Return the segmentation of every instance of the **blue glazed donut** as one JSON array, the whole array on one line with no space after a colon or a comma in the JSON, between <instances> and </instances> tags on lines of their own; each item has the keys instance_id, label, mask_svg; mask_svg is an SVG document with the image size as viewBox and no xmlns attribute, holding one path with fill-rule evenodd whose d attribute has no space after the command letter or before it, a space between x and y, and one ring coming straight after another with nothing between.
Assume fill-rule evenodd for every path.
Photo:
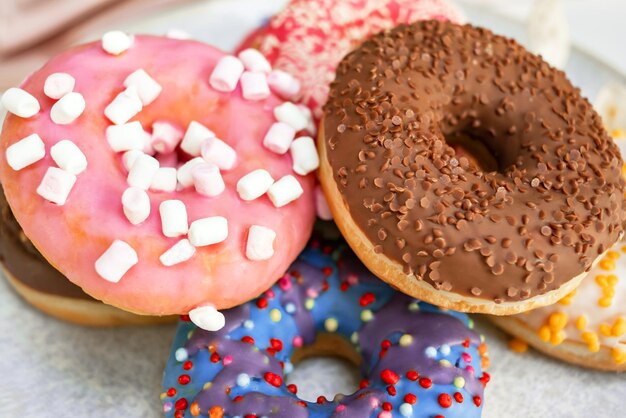
<instances>
[{"instance_id":1,"label":"blue glazed donut","mask_svg":"<svg viewBox=\"0 0 626 418\"><path fill-rule=\"evenodd\" d=\"M320 418L465 417L479 417L482 411L483 389L490 377L482 371L481 360L486 359L481 337L472 330L472 321L465 314L442 310L399 293L373 276L344 244L327 245L313 241L277 284L254 301L225 312L227 325L219 332L209 332L198 328L184 318L180 323L164 375L162 399L166 416L176 418L198 416L214 418ZM296 348L313 344L319 332L337 334L349 340L362 357L361 366L364 379L359 390L349 396L337 395L333 401L306 402L298 398L296 385L287 385L284 378L293 368L290 360Z\"/></svg>"}]
</instances>

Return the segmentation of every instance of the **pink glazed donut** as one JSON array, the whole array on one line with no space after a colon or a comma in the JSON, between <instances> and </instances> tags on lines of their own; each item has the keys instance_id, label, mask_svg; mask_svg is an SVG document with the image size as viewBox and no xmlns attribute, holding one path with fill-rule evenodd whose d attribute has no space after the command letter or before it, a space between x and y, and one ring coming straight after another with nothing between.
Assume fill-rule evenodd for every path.
<instances>
[{"instance_id":1,"label":"pink glazed donut","mask_svg":"<svg viewBox=\"0 0 626 418\"><path fill-rule=\"evenodd\" d=\"M318 161L312 138L298 135L309 122L295 104L280 99L268 86L269 63L256 51L249 51L238 58L198 42L147 36L130 36L118 31L107 33L101 41L83 45L56 56L18 88L9 89L1 99L8 112L0 138L0 179L11 207L28 238L55 268L95 298L135 313L157 315L190 313L199 327L219 328L222 317L216 309L230 308L257 296L279 279L306 244L314 221L314 174Z\"/></svg>"}]
</instances>

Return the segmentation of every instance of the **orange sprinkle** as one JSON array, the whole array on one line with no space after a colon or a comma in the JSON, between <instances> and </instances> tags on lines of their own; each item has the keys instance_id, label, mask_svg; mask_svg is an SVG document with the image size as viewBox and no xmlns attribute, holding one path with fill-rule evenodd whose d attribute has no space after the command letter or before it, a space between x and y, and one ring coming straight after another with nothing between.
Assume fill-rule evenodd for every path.
<instances>
[{"instance_id":1,"label":"orange sprinkle","mask_svg":"<svg viewBox=\"0 0 626 418\"><path fill-rule=\"evenodd\" d=\"M481 343L478 348L478 351L481 356L487 355L486 354L488 350L488 346L484 343Z\"/></svg>"},{"instance_id":2,"label":"orange sprinkle","mask_svg":"<svg viewBox=\"0 0 626 418\"><path fill-rule=\"evenodd\" d=\"M610 325L603 323L604 324L600 324L599 329L600 333L604 336L608 337L612 336L612 330Z\"/></svg>"},{"instance_id":3,"label":"orange sprinkle","mask_svg":"<svg viewBox=\"0 0 626 418\"><path fill-rule=\"evenodd\" d=\"M588 322L587 318L583 315L581 315L576 319L576 323L575 325L577 329L582 331L583 330L587 327Z\"/></svg>"},{"instance_id":4,"label":"orange sprinkle","mask_svg":"<svg viewBox=\"0 0 626 418\"><path fill-rule=\"evenodd\" d=\"M209 418L223 418L224 416L224 411L222 407L218 406L214 406L210 409L209 414Z\"/></svg>"},{"instance_id":5,"label":"orange sprinkle","mask_svg":"<svg viewBox=\"0 0 626 418\"><path fill-rule=\"evenodd\" d=\"M626 253L626 245L621 247L621 251ZM626 169L626 165L625 163L623 167Z\"/></svg>"},{"instance_id":6,"label":"orange sprinkle","mask_svg":"<svg viewBox=\"0 0 626 418\"><path fill-rule=\"evenodd\" d=\"M484 369L488 368L490 364L490 358L488 357L482 357L481 360L481 367Z\"/></svg>"},{"instance_id":7,"label":"orange sprinkle","mask_svg":"<svg viewBox=\"0 0 626 418\"><path fill-rule=\"evenodd\" d=\"M521 339L517 338L512 338L514 339L509 340L508 345L509 349L517 353L523 353L527 351L528 349L528 343L525 341Z\"/></svg>"},{"instance_id":8,"label":"orange sprinkle","mask_svg":"<svg viewBox=\"0 0 626 418\"><path fill-rule=\"evenodd\" d=\"M549 327L551 331L558 331L563 329L567 325L568 317L565 313L561 312L556 312L549 315L548 321Z\"/></svg>"},{"instance_id":9,"label":"orange sprinkle","mask_svg":"<svg viewBox=\"0 0 626 418\"><path fill-rule=\"evenodd\" d=\"M552 334L552 335L550 339L550 343L553 345L558 345L562 343L565 339L565 334L563 331L559 331L557 332Z\"/></svg>"},{"instance_id":10,"label":"orange sprinkle","mask_svg":"<svg viewBox=\"0 0 626 418\"><path fill-rule=\"evenodd\" d=\"M611 250L607 252L607 257L612 260L615 260L619 259L620 255L619 253L613 250Z\"/></svg>"},{"instance_id":11,"label":"orange sprinkle","mask_svg":"<svg viewBox=\"0 0 626 418\"><path fill-rule=\"evenodd\" d=\"M613 347L611 351L611 356L615 362L615 363L619 365L624 363L625 361L626 363L626 351L625 351L619 347Z\"/></svg>"},{"instance_id":12,"label":"orange sprinkle","mask_svg":"<svg viewBox=\"0 0 626 418\"><path fill-rule=\"evenodd\" d=\"M193 416L199 416L201 413L200 407L198 403L197 402L193 402L190 407L190 412L192 415Z\"/></svg>"},{"instance_id":13,"label":"orange sprinkle","mask_svg":"<svg viewBox=\"0 0 626 418\"><path fill-rule=\"evenodd\" d=\"M626 131L618 128L611 131L611 136L615 139L619 139L626 138Z\"/></svg>"},{"instance_id":14,"label":"orange sprinkle","mask_svg":"<svg viewBox=\"0 0 626 418\"><path fill-rule=\"evenodd\" d=\"M546 342L550 341L551 333L551 332L548 326L544 325L539 329L538 334L539 338L543 341Z\"/></svg>"},{"instance_id":15,"label":"orange sprinkle","mask_svg":"<svg viewBox=\"0 0 626 418\"><path fill-rule=\"evenodd\" d=\"M565 305L569 305L571 304L573 299L576 294L577 290L575 288L573 291L568 294L560 300L559 301L560 304Z\"/></svg>"},{"instance_id":16,"label":"orange sprinkle","mask_svg":"<svg viewBox=\"0 0 626 418\"><path fill-rule=\"evenodd\" d=\"M601 260L599 264L600 268L603 270L608 271L612 271L616 269L615 264L613 260L608 259L604 258L606 259Z\"/></svg>"},{"instance_id":17,"label":"orange sprinkle","mask_svg":"<svg viewBox=\"0 0 626 418\"><path fill-rule=\"evenodd\" d=\"M616 337L620 337L626 334L626 321L623 317L619 317L621 318L616 319L611 330L611 332L612 336Z\"/></svg>"}]
</instances>

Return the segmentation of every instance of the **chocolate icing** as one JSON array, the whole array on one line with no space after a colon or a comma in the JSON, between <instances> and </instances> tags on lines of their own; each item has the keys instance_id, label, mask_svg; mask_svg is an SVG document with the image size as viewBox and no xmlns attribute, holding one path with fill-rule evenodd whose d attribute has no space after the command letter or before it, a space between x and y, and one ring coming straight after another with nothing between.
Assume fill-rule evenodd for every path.
<instances>
[{"instance_id":1,"label":"chocolate icing","mask_svg":"<svg viewBox=\"0 0 626 418\"><path fill-rule=\"evenodd\" d=\"M624 183L619 172L623 163L617 148L603 128L600 117L563 74L510 39L498 36L485 29L427 20L376 35L342 60L324 112L325 144L334 179L354 221L374 246L374 251L402 264L405 272L441 290L498 302L522 300L554 290L591 267L594 260L614 243L622 233ZM498 162L498 171L486 172L458 154L445 141L462 134L482 143Z\"/></svg>"},{"instance_id":2,"label":"chocolate icing","mask_svg":"<svg viewBox=\"0 0 626 418\"><path fill-rule=\"evenodd\" d=\"M0 186L0 260L7 270L11 273L14 278L30 288L44 293L76 299L94 300L77 286L73 284L55 268L51 266L27 238L13 215L4 195L2 188Z\"/></svg>"}]
</instances>

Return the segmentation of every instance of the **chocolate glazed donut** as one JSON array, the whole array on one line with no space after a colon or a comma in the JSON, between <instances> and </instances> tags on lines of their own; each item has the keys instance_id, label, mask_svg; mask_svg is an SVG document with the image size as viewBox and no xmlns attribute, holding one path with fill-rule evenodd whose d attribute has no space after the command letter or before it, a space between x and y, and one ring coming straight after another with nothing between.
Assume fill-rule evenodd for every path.
<instances>
[{"instance_id":1,"label":"chocolate glazed donut","mask_svg":"<svg viewBox=\"0 0 626 418\"><path fill-rule=\"evenodd\" d=\"M481 28L427 20L378 34L342 60L332 87L320 131L321 181L339 227L360 258L375 274L412 296L455 310L507 315L550 304L572 291L598 258L623 234L624 184L620 172L623 163L617 148L605 131L599 116L563 74L513 41ZM486 149L497 163L496 171L483 170L475 160L454 151L460 137Z\"/></svg>"}]
</instances>

